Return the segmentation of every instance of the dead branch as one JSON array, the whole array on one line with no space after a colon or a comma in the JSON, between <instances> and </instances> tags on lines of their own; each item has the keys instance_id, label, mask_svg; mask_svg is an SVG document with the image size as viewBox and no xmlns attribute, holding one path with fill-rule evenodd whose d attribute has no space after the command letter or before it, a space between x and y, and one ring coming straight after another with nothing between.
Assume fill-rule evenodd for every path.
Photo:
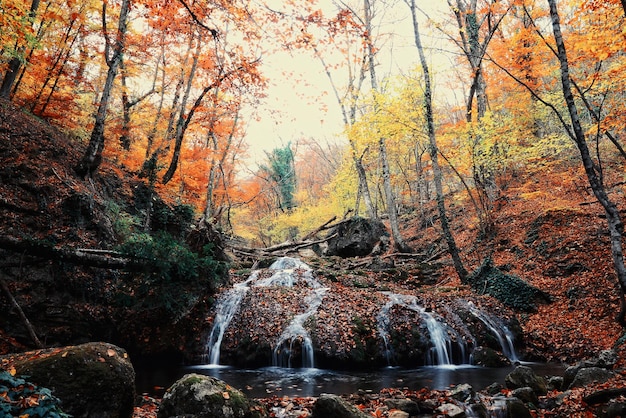
<instances>
[{"instance_id":1,"label":"dead branch","mask_svg":"<svg viewBox=\"0 0 626 418\"><path fill-rule=\"evenodd\" d=\"M20 318L24 324L32 340L37 348L43 348L44 346L38 338L34 329L32 325L26 316L21 307L10 291L9 287L4 278L0 278L0 286L7 297L16 310Z\"/></svg>"},{"instance_id":2,"label":"dead branch","mask_svg":"<svg viewBox=\"0 0 626 418\"><path fill-rule=\"evenodd\" d=\"M310 239L316 235L316 234L325 229L328 225L329 224L336 220L337 218L338 217L334 216L333 217L317 228L305 236L302 240L302 241L306 241Z\"/></svg>"}]
</instances>

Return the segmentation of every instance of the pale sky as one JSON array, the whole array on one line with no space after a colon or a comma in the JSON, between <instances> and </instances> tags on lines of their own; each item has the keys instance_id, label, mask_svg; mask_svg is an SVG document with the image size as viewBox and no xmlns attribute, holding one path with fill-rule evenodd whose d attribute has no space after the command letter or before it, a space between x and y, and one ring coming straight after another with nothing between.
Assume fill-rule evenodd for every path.
<instances>
[{"instance_id":1,"label":"pale sky","mask_svg":"<svg viewBox=\"0 0 626 418\"><path fill-rule=\"evenodd\" d=\"M246 139L250 146L251 161L258 163L264 159L264 152L301 138L314 138L322 142L328 140L336 142L341 133L343 125L339 108L327 77L323 70L322 64L311 55L300 53L293 55L282 52L264 56L263 61L264 72L270 79L270 84L266 92L267 96L261 107L257 109L259 120L248 119ZM403 1L399 1L395 8L384 17L390 23L384 31L393 32L393 36L381 50L378 56L379 66L377 67L378 77L383 78L391 74L405 73L414 68L418 62L417 51L415 47L409 8ZM420 32L424 46L431 62L438 62L440 68L450 66L449 62L442 52L436 51L443 46L439 35L432 36L432 29L427 27L426 19L422 18L420 24ZM430 0L419 2L433 19L441 18L441 13L447 9L447 3L441 0ZM342 71L338 70L336 82L341 82ZM330 0L323 0L319 3L333 4ZM366 82L363 93L370 86ZM293 73L289 76L284 76L283 72ZM439 88L435 78L435 89Z\"/></svg>"}]
</instances>

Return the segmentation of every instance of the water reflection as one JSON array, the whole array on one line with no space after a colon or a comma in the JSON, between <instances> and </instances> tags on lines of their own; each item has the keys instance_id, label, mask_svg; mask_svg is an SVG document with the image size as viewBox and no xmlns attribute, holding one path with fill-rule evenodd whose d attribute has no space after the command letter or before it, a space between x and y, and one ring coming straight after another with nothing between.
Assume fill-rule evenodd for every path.
<instances>
[{"instance_id":1,"label":"water reflection","mask_svg":"<svg viewBox=\"0 0 626 418\"><path fill-rule=\"evenodd\" d=\"M412 370L391 367L371 372L360 372L338 371L311 368L301 369L293 369L274 367L255 369L239 369L226 366L198 365L168 369L137 370L137 392L161 396L164 390L185 374L196 373L212 376L222 380L253 398L275 396L318 396L322 393L347 394L362 391L377 392L384 388L405 388L411 390L417 390L425 387L442 390L461 383L469 383L478 391L495 382L503 384L506 376L515 367L495 368L488 368L465 365L422 367ZM539 375L562 375L564 369L563 365L526 363Z\"/></svg>"}]
</instances>

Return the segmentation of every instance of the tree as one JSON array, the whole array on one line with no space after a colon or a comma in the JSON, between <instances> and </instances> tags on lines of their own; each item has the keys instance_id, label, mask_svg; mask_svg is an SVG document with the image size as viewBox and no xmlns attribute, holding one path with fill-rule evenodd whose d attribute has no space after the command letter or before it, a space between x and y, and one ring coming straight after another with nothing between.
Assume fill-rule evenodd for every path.
<instances>
[{"instance_id":1,"label":"tree","mask_svg":"<svg viewBox=\"0 0 626 418\"><path fill-rule=\"evenodd\" d=\"M19 45L14 52L15 56L10 60L4 77L1 85L0 86L0 97L8 99L10 95L14 81L17 77L20 68L22 64L21 55L24 49L24 45ZM28 16L30 18L25 21L31 21L35 16L41 0L33 0L31 4ZM23 32L26 36L27 31Z\"/></svg>"},{"instance_id":2,"label":"tree","mask_svg":"<svg viewBox=\"0 0 626 418\"><path fill-rule=\"evenodd\" d=\"M260 168L267 174L279 196L278 208L284 212L289 211L295 207L294 195L296 190L296 181L294 161L294 154L289 143L281 148L275 148L270 153L266 153L269 165L264 165Z\"/></svg>"},{"instance_id":3,"label":"tree","mask_svg":"<svg viewBox=\"0 0 626 418\"><path fill-rule=\"evenodd\" d=\"M432 94L431 81L428 64L426 59L421 41L418 21L417 18L417 9L415 0L405 0L411 11L413 25L415 46L417 47L424 78L424 105L429 143L429 152L431 159L435 186L437 205L439 213L441 226L456 272L463 283L468 274L462 262L457 245L451 231L445 205L442 182L442 173L438 161L438 157L439 151L437 145L432 102Z\"/></svg>"},{"instance_id":4,"label":"tree","mask_svg":"<svg viewBox=\"0 0 626 418\"><path fill-rule=\"evenodd\" d=\"M489 213L491 209L491 203L495 197L495 173L488 161L497 157L493 155L485 155L484 150L481 144L484 140L480 134L480 124L487 111L488 106L487 95L487 85L484 73L483 63L488 47L508 9L503 10L499 16L497 9L501 2L490 0L481 8L485 12L480 14L478 0L448 0L449 5L455 16L459 34L458 38L450 37L462 52L469 66L471 83L466 101L466 120L469 126L468 133L471 149L473 177L481 208L477 208L482 231L490 229ZM478 124L478 129L471 128L474 123Z\"/></svg>"},{"instance_id":5,"label":"tree","mask_svg":"<svg viewBox=\"0 0 626 418\"><path fill-rule=\"evenodd\" d=\"M626 270L622 245L622 238L624 231L624 226L616 205L610 198L605 187L602 174L592 158L584 131L579 116L578 106L574 97L567 52L563 35L561 31L560 19L556 0L548 0L556 49L555 53L559 61L563 96L566 103L569 116L569 123L559 114L559 118L568 134L574 141L580 153L581 161L591 188L596 198L604 209L610 234L611 250L614 266L620 288L621 309L617 317L618 322L626 328Z\"/></svg>"},{"instance_id":6,"label":"tree","mask_svg":"<svg viewBox=\"0 0 626 418\"><path fill-rule=\"evenodd\" d=\"M337 65L346 69L347 76L345 88L341 89L336 81L332 71L337 66L330 64L322 54L321 46L312 45L313 50L323 67L341 111L345 130L349 129L355 122L363 83L366 78L368 69L368 50L365 44L361 41L364 30L355 11L342 2L342 6L334 19L329 20L324 28L326 32L326 46L342 53L342 63ZM352 160L358 179L357 201L355 210L358 214L359 199L363 197L366 213L369 218L376 218L377 214L369 188L367 172L362 159L369 150L368 148L362 149L348 137Z\"/></svg>"},{"instance_id":7,"label":"tree","mask_svg":"<svg viewBox=\"0 0 626 418\"><path fill-rule=\"evenodd\" d=\"M388 156L385 136L378 133L379 154L382 169L383 185L386 199L389 222L392 234L393 244L396 250L402 252L412 252L411 248L406 244L400 232L396 199L391 184ZM372 37L372 30L373 8L370 0L364 0L364 18L365 38L371 86L374 94L375 107L375 111L378 111L377 97L379 90L375 67L375 52L377 49L374 44Z\"/></svg>"},{"instance_id":8,"label":"tree","mask_svg":"<svg viewBox=\"0 0 626 418\"><path fill-rule=\"evenodd\" d=\"M113 42L110 38L107 29L107 1L103 2L102 11L102 24L105 47L104 55L108 70L95 118L95 122L87 148L81 160L75 168L76 173L82 178L94 172L100 165L102 158L102 153L105 144L104 131L107 112L115 78L123 57L128 18L130 10L130 0L122 0L122 3L118 20L117 34Z\"/></svg>"}]
</instances>

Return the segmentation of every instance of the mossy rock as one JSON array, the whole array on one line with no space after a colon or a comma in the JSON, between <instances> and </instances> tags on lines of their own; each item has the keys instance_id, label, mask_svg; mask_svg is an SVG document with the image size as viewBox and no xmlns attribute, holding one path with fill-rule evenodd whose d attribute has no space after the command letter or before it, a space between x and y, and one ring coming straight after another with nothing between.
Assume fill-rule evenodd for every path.
<instances>
[{"instance_id":1,"label":"mossy rock","mask_svg":"<svg viewBox=\"0 0 626 418\"><path fill-rule=\"evenodd\" d=\"M157 418L165 418L183 416L198 418L252 418L268 416L262 407L253 403L240 391L213 377L192 373L184 376L168 389L164 396L158 411Z\"/></svg>"},{"instance_id":2,"label":"mossy rock","mask_svg":"<svg viewBox=\"0 0 626 418\"><path fill-rule=\"evenodd\" d=\"M75 346L35 351L18 355L21 357L12 364L18 375L28 376L28 380L50 389L54 395L60 399L63 411L77 418L117 418L132 417L135 391L135 372L125 350L111 344L95 342Z\"/></svg>"},{"instance_id":3,"label":"mossy rock","mask_svg":"<svg viewBox=\"0 0 626 418\"><path fill-rule=\"evenodd\" d=\"M537 302L551 302L551 298L549 294L535 287L518 277L510 274L506 274L494 266L491 259L486 259L478 269L467 278L467 282L475 291L488 294L499 300L506 305L512 308L524 311L536 311L536 306Z\"/></svg>"}]
</instances>

